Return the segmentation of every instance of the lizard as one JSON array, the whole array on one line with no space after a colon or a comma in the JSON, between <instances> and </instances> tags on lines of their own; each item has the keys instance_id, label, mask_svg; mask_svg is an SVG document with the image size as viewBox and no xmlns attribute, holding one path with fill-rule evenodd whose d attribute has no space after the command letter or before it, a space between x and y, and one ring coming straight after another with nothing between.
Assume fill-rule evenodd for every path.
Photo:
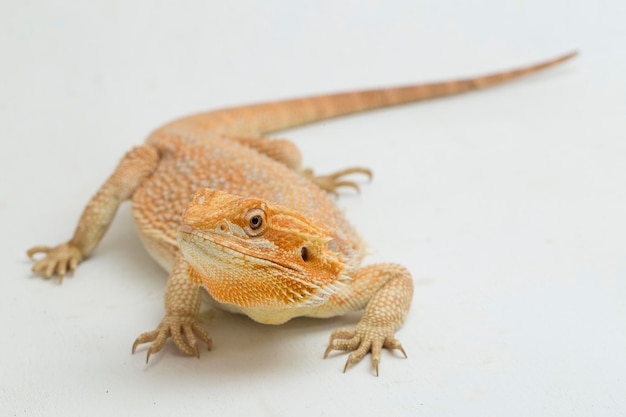
<instances>
[{"instance_id":1,"label":"lizard","mask_svg":"<svg viewBox=\"0 0 626 417\"><path fill-rule=\"evenodd\" d=\"M199 357L199 344L204 343L209 351L213 345L211 335L199 324L200 292L204 288L215 304L229 311L245 314L257 322L276 325L300 316L324 318L362 310L363 315L355 326L336 329L331 334L324 358L335 350L349 352L344 371L370 353L372 365L377 376L382 349L397 350L407 356L395 333L402 325L409 311L413 293L413 282L410 272L400 264L384 263L361 266L365 244L337 206L332 195L341 187L358 188L358 184L346 178L351 174L372 175L370 170L358 167L345 169L334 174L319 176L301 166L302 157L296 145L290 141L263 136L280 130L363 111L451 95L492 86L562 63L574 56L575 52L542 63L488 75L451 81L326 95L235 107L201 113L174 120L153 131L144 143L130 150L85 207L71 239L54 247L34 246L26 254L35 261L31 271L47 278L57 275L60 281L68 274L73 274L79 263L90 256L111 223L121 203L131 199L133 217L142 242L152 257L169 273L164 295L165 315L155 329L139 335L132 346L132 354L141 344L150 343L145 363L171 339L178 349L188 355ZM34 259L41 252L44 258Z\"/></svg>"}]
</instances>

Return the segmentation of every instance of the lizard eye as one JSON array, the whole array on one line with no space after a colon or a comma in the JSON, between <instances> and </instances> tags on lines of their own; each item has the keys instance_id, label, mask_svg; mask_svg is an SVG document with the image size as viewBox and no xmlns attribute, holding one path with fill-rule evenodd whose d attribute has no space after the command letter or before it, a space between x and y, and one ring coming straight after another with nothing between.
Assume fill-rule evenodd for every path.
<instances>
[{"instance_id":1,"label":"lizard eye","mask_svg":"<svg viewBox=\"0 0 626 417\"><path fill-rule=\"evenodd\" d=\"M250 228L254 230L255 230L261 227L263 222L262 217L259 215L254 215L250 220Z\"/></svg>"},{"instance_id":2,"label":"lizard eye","mask_svg":"<svg viewBox=\"0 0 626 417\"><path fill-rule=\"evenodd\" d=\"M262 209L254 208L249 210L246 214L244 219L246 224L244 231L250 236L257 236L263 233L267 227L266 214Z\"/></svg>"}]
</instances>

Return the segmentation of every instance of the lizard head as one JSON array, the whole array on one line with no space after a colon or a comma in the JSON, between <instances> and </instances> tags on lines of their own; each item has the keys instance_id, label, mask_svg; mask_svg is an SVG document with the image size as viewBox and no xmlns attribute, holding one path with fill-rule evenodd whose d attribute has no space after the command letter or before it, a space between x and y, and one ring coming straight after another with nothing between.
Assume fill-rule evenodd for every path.
<instances>
[{"instance_id":1,"label":"lizard head","mask_svg":"<svg viewBox=\"0 0 626 417\"><path fill-rule=\"evenodd\" d=\"M193 281L204 286L217 301L238 306L244 309L280 310L295 307L310 307L323 303L336 290L336 286L346 279L346 262L338 250L334 250L333 238L330 232L315 224L307 217L291 209L256 198L246 198L211 189L201 189L194 196L183 215L182 224L178 233L178 243L183 255L190 266L189 275Z\"/></svg>"}]
</instances>

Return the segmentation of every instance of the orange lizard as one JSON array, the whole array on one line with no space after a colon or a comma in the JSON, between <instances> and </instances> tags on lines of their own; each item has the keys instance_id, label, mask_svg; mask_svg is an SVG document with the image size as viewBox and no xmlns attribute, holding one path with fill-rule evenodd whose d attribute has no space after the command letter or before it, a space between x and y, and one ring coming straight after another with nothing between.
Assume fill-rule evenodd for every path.
<instances>
[{"instance_id":1,"label":"orange lizard","mask_svg":"<svg viewBox=\"0 0 626 417\"><path fill-rule=\"evenodd\" d=\"M212 341L208 332L198 324L199 288L206 289L216 304L231 311L242 313L261 323L279 324L297 316L328 317L364 309L362 318L355 327L334 330L324 357L334 350L351 351L343 371L370 353L377 376L382 348L396 349L407 355L394 335L409 311L413 290L411 274L400 265L382 263L361 267L364 243L328 194L344 186L357 188L355 183L344 179L345 175L356 173L371 175L368 169L352 168L327 176L314 176L311 170L301 169L301 156L296 146L288 141L261 137L266 133L362 111L455 94L491 86L559 64L576 54L572 53L553 60L520 69L469 79L404 87L336 94L225 109L190 116L171 122L153 132L144 144L127 153L112 174L89 201L70 240L55 247L36 246L28 250L28 255L45 254L31 269L47 278L57 275L61 280L91 254L112 221L119 205L126 200L132 200L132 211L140 236L149 253L170 273L165 292L165 316L155 330L140 335L132 346L133 353L139 344L150 343L146 359L161 349L169 337L186 354L199 356L199 340L211 348Z\"/></svg>"}]
</instances>

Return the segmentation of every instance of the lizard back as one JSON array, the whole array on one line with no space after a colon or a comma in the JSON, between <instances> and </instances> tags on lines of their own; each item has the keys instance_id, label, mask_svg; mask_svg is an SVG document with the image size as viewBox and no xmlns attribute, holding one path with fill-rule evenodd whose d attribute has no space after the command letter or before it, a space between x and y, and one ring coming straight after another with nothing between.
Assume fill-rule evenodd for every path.
<instances>
[{"instance_id":1,"label":"lizard back","mask_svg":"<svg viewBox=\"0 0 626 417\"><path fill-rule=\"evenodd\" d=\"M311 218L317 224L334 232L338 250L352 258L360 258L363 244L356 232L330 198L328 194L299 173L249 147L223 137L211 134L181 138L174 134L170 136L160 132L147 139L149 143L157 146L161 155L161 161L153 173L132 196L133 214L141 238L148 251L166 270L171 271L177 251L176 233L181 223L182 214L194 193L201 188L210 188L245 197L255 197L286 206ZM184 142L184 146L177 146L179 141ZM280 186L289 183L289 187Z\"/></svg>"}]
</instances>

